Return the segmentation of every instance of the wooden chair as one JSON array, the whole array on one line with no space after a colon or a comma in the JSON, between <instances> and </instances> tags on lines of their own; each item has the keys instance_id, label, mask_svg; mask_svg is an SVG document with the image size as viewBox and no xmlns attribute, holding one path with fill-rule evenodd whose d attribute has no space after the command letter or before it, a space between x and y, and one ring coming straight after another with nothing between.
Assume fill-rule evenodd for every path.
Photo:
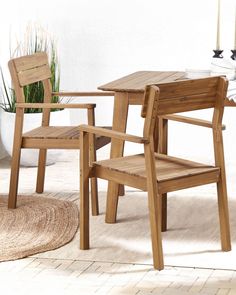
<instances>
[{"instance_id":1,"label":"wooden chair","mask_svg":"<svg viewBox=\"0 0 236 295\"><path fill-rule=\"evenodd\" d=\"M162 247L161 228L161 197L164 193L211 183L217 183L218 201L222 251L229 251L231 247L228 210L226 183L222 135L222 119L227 88L227 80L223 77L212 77L201 79L161 84L157 86L146 86L141 116L145 118L143 133L143 138L123 133L85 125L80 126L81 134L81 141L80 166L81 171L80 194L80 249L89 249L89 192L88 183L90 177L97 177L134 187L148 192L148 200L154 267L160 270L164 267ZM215 161L214 166L194 162L154 152L154 144L153 139L154 127L157 116L206 108L215 108L212 120ZM88 151L89 139L90 134L109 136L117 140L128 141L144 145L144 154L128 156L90 163ZM106 223L114 223L116 219L118 196L109 195L107 201Z\"/></svg>"},{"instance_id":2,"label":"wooden chair","mask_svg":"<svg viewBox=\"0 0 236 295\"><path fill-rule=\"evenodd\" d=\"M45 169L46 157L47 149L80 149L79 130L77 126L67 126L63 127L49 126L50 120L50 109L78 108L87 110L87 117L89 126L95 124L94 112L95 104L88 103L84 104L73 103L69 104L55 103L51 103L52 96L56 96L113 96L113 92L52 92L51 81L50 83L51 73L48 61L47 53L40 52L35 54L9 60L9 68L16 96L16 117L11 172L8 208L16 208L20 159L21 148L39 149L38 171L37 178L36 192L42 193L44 189ZM42 122L41 126L23 134L22 132L24 117L24 110L27 108L42 108ZM23 88L25 86L36 82L42 82L44 90L44 103L26 103ZM110 142L110 138L102 136L91 136L89 146L91 161L96 159L96 150L102 147ZM92 178L91 184L92 210L93 215L97 215L99 211L98 207L97 186L97 182L96 178Z\"/></svg>"}]
</instances>

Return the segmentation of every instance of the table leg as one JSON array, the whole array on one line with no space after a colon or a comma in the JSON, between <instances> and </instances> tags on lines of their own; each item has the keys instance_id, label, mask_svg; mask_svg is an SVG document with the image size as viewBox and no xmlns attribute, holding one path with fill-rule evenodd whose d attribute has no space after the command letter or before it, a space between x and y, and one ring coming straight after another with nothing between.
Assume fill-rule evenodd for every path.
<instances>
[{"instance_id":1,"label":"table leg","mask_svg":"<svg viewBox=\"0 0 236 295\"><path fill-rule=\"evenodd\" d=\"M158 127L159 138L158 145L159 152L163 154L167 154L168 150L168 120L166 119L159 118ZM162 196L161 201L162 199L162 232L166 231L167 229L167 193L163 193Z\"/></svg>"},{"instance_id":2,"label":"table leg","mask_svg":"<svg viewBox=\"0 0 236 295\"><path fill-rule=\"evenodd\" d=\"M126 130L128 111L129 100L128 99L128 93L122 92L116 92L114 101L113 120L113 130L125 132ZM110 181L108 183L107 201L106 208L106 216L105 221L108 223L115 223L116 221L117 210L119 194L119 187L120 185L114 182ZM124 141L122 140L112 139L111 144L111 152L110 157L113 158L120 157L123 155L124 145Z\"/></svg>"}]
</instances>

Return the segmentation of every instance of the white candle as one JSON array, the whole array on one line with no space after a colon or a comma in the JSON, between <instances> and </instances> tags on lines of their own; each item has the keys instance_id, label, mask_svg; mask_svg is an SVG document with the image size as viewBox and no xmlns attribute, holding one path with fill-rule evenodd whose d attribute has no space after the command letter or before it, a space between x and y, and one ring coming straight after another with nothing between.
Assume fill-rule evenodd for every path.
<instances>
[{"instance_id":1,"label":"white candle","mask_svg":"<svg viewBox=\"0 0 236 295\"><path fill-rule=\"evenodd\" d=\"M236 4L235 6L235 33L234 46L234 50L236 50Z\"/></svg>"},{"instance_id":2,"label":"white candle","mask_svg":"<svg viewBox=\"0 0 236 295\"><path fill-rule=\"evenodd\" d=\"M218 0L218 8L217 23L217 35L216 46L216 50L219 50L220 48L220 14L221 4L221 0Z\"/></svg>"}]
</instances>

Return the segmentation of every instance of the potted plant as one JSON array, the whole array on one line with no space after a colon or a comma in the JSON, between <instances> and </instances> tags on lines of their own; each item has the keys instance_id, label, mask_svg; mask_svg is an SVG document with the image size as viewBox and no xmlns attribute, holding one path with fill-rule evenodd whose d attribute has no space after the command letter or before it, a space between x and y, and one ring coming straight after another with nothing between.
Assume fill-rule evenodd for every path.
<instances>
[{"instance_id":1,"label":"potted plant","mask_svg":"<svg viewBox=\"0 0 236 295\"><path fill-rule=\"evenodd\" d=\"M53 91L58 92L60 84L60 75L57 55L54 41L47 32L40 27L30 27L27 28L25 37L23 41L19 43L14 52L10 54L13 57L31 54L42 51L47 52L48 56L52 75L51 82ZM1 104L2 111L1 114L1 136L2 142L8 154L11 155L12 151L14 131L16 105L16 98L14 90L7 85L2 69L1 70L0 77L2 85L3 100ZM38 126L40 126L42 117L42 109L25 109L24 124L23 131L25 132ZM43 87L41 83L35 83L24 87L24 92L27 103L39 103L43 102ZM50 121L52 125L69 125L69 117L68 110L58 111L52 110ZM26 166L37 166L38 156L38 150L23 150L21 156L21 165ZM47 164L53 164L60 153L61 152L51 150L48 151ZM51 102L58 102L59 98L58 96L54 96Z\"/></svg>"}]
</instances>

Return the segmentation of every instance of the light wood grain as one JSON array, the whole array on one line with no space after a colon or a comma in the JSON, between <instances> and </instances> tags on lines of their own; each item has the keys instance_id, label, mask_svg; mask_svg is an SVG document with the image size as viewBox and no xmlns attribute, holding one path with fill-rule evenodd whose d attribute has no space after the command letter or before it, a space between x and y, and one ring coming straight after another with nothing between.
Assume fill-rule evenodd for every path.
<instances>
[{"instance_id":1,"label":"light wood grain","mask_svg":"<svg viewBox=\"0 0 236 295\"><path fill-rule=\"evenodd\" d=\"M16 208L17 196L18 185L19 173L20 162L21 148L22 137L23 123L23 119L24 113L23 109L18 109L16 112L15 127L15 131L13 145L14 149L13 147L11 170L10 182L9 191L9 197L8 208L12 209Z\"/></svg>"},{"instance_id":2,"label":"light wood grain","mask_svg":"<svg viewBox=\"0 0 236 295\"><path fill-rule=\"evenodd\" d=\"M45 174L47 153L47 149L80 149L80 140L78 127L68 126L61 127L55 126L50 126L50 109L78 108L87 110L88 124L95 125L94 110L96 103L69 104L51 103L52 97L59 94L63 96L113 96L112 92L74 92L58 93L52 92L52 88L50 80L51 76L50 67L48 63L48 58L46 53L41 52L32 55L24 56L10 60L8 64L16 96L16 118L11 176L11 182L9 194L9 208L16 208L19 172L20 154L21 148L39 149L38 170L37 175L36 192L41 193L44 191ZM33 108L42 109L42 117L41 126L23 134L22 130L25 108ZM24 86L35 82L42 83L44 91L43 103L25 103ZM96 160L95 150L102 147L110 142L110 138L99 136L91 136L89 152L91 161ZM92 197L92 215L98 215L98 204L96 179L94 178L91 185Z\"/></svg>"},{"instance_id":3,"label":"light wood grain","mask_svg":"<svg viewBox=\"0 0 236 295\"><path fill-rule=\"evenodd\" d=\"M223 251L231 251L231 242L229 221L228 200L226 182L225 163L224 158L223 137L221 127L224 109L224 103L221 98L226 96L228 83L222 78L219 83L217 91L217 102L213 116L213 139L215 155L215 164L219 167L221 171L219 181L217 182L218 200L219 217L220 221L221 242L221 246Z\"/></svg>"},{"instance_id":4,"label":"light wood grain","mask_svg":"<svg viewBox=\"0 0 236 295\"><path fill-rule=\"evenodd\" d=\"M89 142L89 134L87 133L81 132L80 153L80 249L89 249L89 148L88 150Z\"/></svg>"},{"instance_id":5,"label":"light wood grain","mask_svg":"<svg viewBox=\"0 0 236 295\"><path fill-rule=\"evenodd\" d=\"M195 80L180 81L171 83L158 84L160 91L160 96L158 110L158 115L171 114L179 112L191 111L200 109L211 108L215 107L216 85L218 82L218 77L214 77L212 78L207 78ZM199 88L201 88L201 93L199 93Z\"/></svg>"},{"instance_id":6,"label":"light wood grain","mask_svg":"<svg viewBox=\"0 0 236 295\"><path fill-rule=\"evenodd\" d=\"M127 93L117 92L115 94L114 104L113 117L112 130L126 132L127 121L129 104L129 97ZM114 223L116 220L116 216L118 201L118 195L124 194L124 188L120 186L117 182L108 182L108 186L106 210L106 215L105 219L107 223ZM123 155L124 147L124 140L112 138L111 142L111 146L110 157L113 158L118 157Z\"/></svg>"},{"instance_id":7,"label":"light wood grain","mask_svg":"<svg viewBox=\"0 0 236 295\"><path fill-rule=\"evenodd\" d=\"M161 271L164 267L161 231L161 196L158 192L157 182L152 180L156 180L156 172L154 152L154 147L153 142L150 144L145 144L144 147L145 161L147 177L148 204L151 234L152 245L153 259L154 268Z\"/></svg>"},{"instance_id":8,"label":"light wood grain","mask_svg":"<svg viewBox=\"0 0 236 295\"><path fill-rule=\"evenodd\" d=\"M84 125L80 125L79 128L81 131L85 131L90 133L112 138L121 140L125 140L130 142L139 143L148 143L149 141L150 140L146 137L141 137L124 133L112 130L105 129L100 127L95 127L86 125L82 124Z\"/></svg>"},{"instance_id":9,"label":"light wood grain","mask_svg":"<svg viewBox=\"0 0 236 295\"><path fill-rule=\"evenodd\" d=\"M97 215L99 214L98 192L97 182L97 178L96 177L92 177L91 180L91 197L92 211L92 215L96 216ZM90 133L89 136L89 141L90 161L90 165L92 165L92 163L96 161L96 138L94 134ZM94 109L88 109L88 123L91 127L95 125L95 116Z\"/></svg>"},{"instance_id":10,"label":"light wood grain","mask_svg":"<svg viewBox=\"0 0 236 295\"><path fill-rule=\"evenodd\" d=\"M114 92L110 91L109 92L103 91L96 91L86 92L82 91L80 92L52 92L52 95L55 96L66 96L71 97L69 96L80 97L84 97L88 96L90 97L94 96L97 97L102 96L100 97L107 96L114 96Z\"/></svg>"},{"instance_id":11,"label":"light wood grain","mask_svg":"<svg viewBox=\"0 0 236 295\"><path fill-rule=\"evenodd\" d=\"M83 109L95 108L96 106L96 104L82 104L76 103L78 104L72 103L63 104L61 103L17 103L16 106L17 107L28 109L26 108L38 109L39 108L46 109L56 109L73 108L79 108Z\"/></svg>"},{"instance_id":12,"label":"light wood grain","mask_svg":"<svg viewBox=\"0 0 236 295\"><path fill-rule=\"evenodd\" d=\"M35 68L43 66L48 64L48 58L46 53L44 52L38 52L32 55L28 55L15 58L9 62L14 62L16 73L20 73L20 72L29 70Z\"/></svg>"},{"instance_id":13,"label":"light wood grain","mask_svg":"<svg viewBox=\"0 0 236 295\"><path fill-rule=\"evenodd\" d=\"M179 115L166 115L164 116L160 116L161 118L173 121L185 123L199 126L209 128L213 128L213 126L212 122L206 120L195 118ZM221 126L222 130L225 130L226 128L226 126L224 125Z\"/></svg>"},{"instance_id":14,"label":"light wood grain","mask_svg":"<svg viewBox=\"0 0 236 295\"><path fill-rule=\"evenodd\" d=\"M117 216L118 196L118 184L120 183L144 190L148 192L148 202L153 254L153 260L154 268L160 270L164 268L161 235L161 218L162 214L161 205L161 198L166 198L166 193L172 191L178 190L211 183L217 183L221 236L222 250L227 251L231 249L228 209L222 137L222 119L227 85L227 81L222 77L213 77L211 78L200 79L161 84L157 86L147 86L145 90L141 115L145 118L143 133L144 138L149 138L149 141L144 143L144 154L128 156L122 156L123 151L116 149L116 158L114 153L112 159L94 162L88 173L90 177L97 177L112 181L113 187L108 191L107 202L106 222L112 223L116 221ZM169 113L174 113L175 105L178 111L188 110L189 111L196 108L203 109L210 107L214 108L214 113L212 122L215 159L215 165L203 164L163 154L155 153L153 137L158 116L160 113L165 115ZM159 142L159 149L167 154L167 137L165 132ZM81 129L84 134L91 131L93 135L96 129L83 126ZM168 122L167 118L159 118L160 125L164 122ZM202 100L203 95L210 98L207 102ZM87 173L85 177L82 181L86 181ZM122 140L125 139L122 134Z\"/></svg>"},{"instance_id":15,"label":"light wood grain","mask_svg":"<svg viewBox=\"0 0 236 295\"><path fill-rule=\"evenodd\" d=\"M146 85L169 82L172 82L181 78L185 76L185 72L167 71L140 71L136 72L116 80L106 84L99 86L98 89L107 91L128 92L133 92L131 93L140 92L144 93L145 87Z\"/></svg>"},{"instance_id":16,"label":"light wood grain","mask_svg":"<svg viewBox=\"0 0 236 295\"><path fill-rule=\"evenodd\" d=\"M158 151L163 154L167 155L168 153L168 120L162 117L159 117L157 120L158 128L157 133L155 137L155 139L158 138L158 141L157 146L155 151ZM161 198L162 202L162 224L161 222L162 230L163 232L167 230L167 209L168 205L167 202L168 202L167 198L167 194L165 191L164 195L163 193Z\"/></svg>"},{"instance_id":17,"label":"light wood grain","mask_svg":"<svg viewBox=\"0 0 236 295\"><path fill-rule=\"evenodd\" d=\"M28 70L23 72L23 71L18 73L18 79L21 86L25 86L39 81L40 80L42 81L51 78L51 73L50 69L47 65L43 65L43 66L31 69Z\"/></svg>"},{"instance_id":18,"label":"light wood grain","mask_svg":"<svg viewBox=\"0 0 236 295\"><path fill-rule=\"evenodd\" d=\"M39 193L43 193L44 188L45 176L46 167L47 149L44 142L44 147L41 147L39 151L38 163L38 167L36 185L36 192ZM51 95L52 89L51 83L49 79L47 79L42 81L44 90L44 103L50 103L51 99ZM48 109L43 109L42 112L42 126L45 127L49 125L50 121L50 110Z\"/></svg>"}]
</instances>

